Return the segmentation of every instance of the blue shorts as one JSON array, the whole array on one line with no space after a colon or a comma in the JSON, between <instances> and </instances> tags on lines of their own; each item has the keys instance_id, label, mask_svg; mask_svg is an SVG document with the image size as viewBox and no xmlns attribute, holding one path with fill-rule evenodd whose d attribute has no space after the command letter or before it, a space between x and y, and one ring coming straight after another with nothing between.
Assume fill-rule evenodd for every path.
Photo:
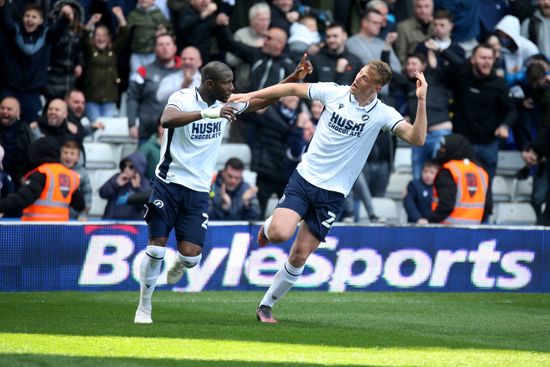
<instances>
[{"instance_id":1,"label":"blue shorts","mask_svg":"<svg viewBox=\"0 0 550 367\"><path fill-rule=\"evenodd\" d=\"M276 207L290 209L298 213L306 223L314 236L322 242L324 242L326 236L333 224L345 201L345 196L340 193L323 189L313 185L307 181L296 171L294 171L285 189L283 196Z\"/></svg>"},{"instance_id":2,"label":"blue shorts","mask_svg":"<svg viewBox=\"0 0 550 367\"><path fill-rule=\"evenodd\" d=\"M154 179L152 186L152 190L144 217L148 224L150 237L168 237L172 228L174 227L177 241L187 241L202 247L206 233L208 222L209 198L209 193L205 192L198 192L174 183L166 183L158 179Z\"/></svg>"}]
</instances>

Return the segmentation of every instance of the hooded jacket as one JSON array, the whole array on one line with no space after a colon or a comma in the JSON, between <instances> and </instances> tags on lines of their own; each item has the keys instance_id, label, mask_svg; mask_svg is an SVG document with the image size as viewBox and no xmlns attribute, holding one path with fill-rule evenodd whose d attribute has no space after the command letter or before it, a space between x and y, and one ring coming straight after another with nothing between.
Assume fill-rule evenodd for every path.
<instances>
[{"instance_id":1,"label":"hooded jacket","mask_svg":"<svg viewBox=\"0 0 550 367\"><path fill-rule=\"evenodd\" d=\"M437 174L434 181L434 189L438 194L439 202L437 207L427 218L430 223L441 223L453 212L456 202L457 186L450 171L442 166ZM453 160L462 160L467 159L473 162L477 165L481 167L480 163L476 160L474 151L467 139L463 136L459 134L452 134L444 137L444 153L438 152L437 159L441 165ZM484 221L491 214L492 206L492 195L489 183L484 210Z\"/></svg>"},{"instance_id":2,"label":"hooded jacket","mask_svg":"<svg viewBox=\"0 0 550 367\"><path fill-rule=\"evenodd\" d=\"M12 214L21 212L25 208L34 203L40 196L45 186L47 177L45 174L37 171L31 172L22 187L15 193L0 201L0 213L8 213ZM39 139L30 146L28 152L29 160L33 169L48 163L59 163L59 157L60 151L56 140L50 137L44 137ZM71 199L70 206L79 212L85 209L84 197L79 188L73 194Z\"/></svg>"},{"instance_id":3,"label":"hooded jacket","mask_svg":"<svg viewBox=\"0 0 550 367\"><path fill-rule=\"evenodd\" d=\"M532 41L520 35L520 23L517 17L511 15L507 15L499 21L495 27L496 30L506 34L511 38L510 44L507 44L501 40L502 45L501 52L507 74L514 74L524 69L524 64L527 59L532 56L539 53L538 47ZM513 86L511 89L511 96L518 98L523 98L524 94L520 86ZM512 52L509 48L516 49Z\"/></svg>"},{"instance_id":4,"label":"hooded jacket","mask_svg":"<svg viewBox=\"0 0 550 367\"><path fill-rule=\"evenodd\" d=\"M104 212L103 219L114 219L137 220L142 219L143 204L135 205L128 204L128 198L131 194L148 191L149 185L149 181L145 176L146 160L142 153L138 152L134 152L120 161L119 167L122 172L127 161L131 162L140 178L140 185L137 189L133 187L131 181L128 182L122 186L118 186L117 179L121 173L114 174L107 182L103 184L99 190L100 197L109 200Z\"/></svg>"}]
</instances>

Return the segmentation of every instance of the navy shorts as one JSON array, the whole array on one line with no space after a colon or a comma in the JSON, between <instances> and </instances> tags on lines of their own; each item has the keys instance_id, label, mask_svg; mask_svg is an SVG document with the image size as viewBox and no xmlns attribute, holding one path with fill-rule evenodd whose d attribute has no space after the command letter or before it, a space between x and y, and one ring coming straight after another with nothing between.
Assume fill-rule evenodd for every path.
<instances>
[{"instance_id":1,"label":"navy shorts","mask_svg":"<svg viewBox=\"0 0 550 367\"><path fill-rule=\"evenodd\" d=\"M276 207L290 209L298 213L306 223L314 236L322 242L324 242L326 236L333 224L345 201L345 196L340 193L323 189L313 185L307 181L296 171L294 171L285 189L283 196Z\"/></svg>"},{"instance_id":2,"label":"navy shorts","mask_svg":"<svg viewBox=\"0 0 550 367\"><path fill-rule=\"evenodd\" d=\"M174 227L177 241L187 241L200 246L204 246L203 245L208 223L209 197L209 193L205 192L198 192L174 183L166 183L158 179L154 179L152 186L152 190L145 215L145 219L148 224L150 237L168 237L172 228Z\"/></svg>"}]
</instances>

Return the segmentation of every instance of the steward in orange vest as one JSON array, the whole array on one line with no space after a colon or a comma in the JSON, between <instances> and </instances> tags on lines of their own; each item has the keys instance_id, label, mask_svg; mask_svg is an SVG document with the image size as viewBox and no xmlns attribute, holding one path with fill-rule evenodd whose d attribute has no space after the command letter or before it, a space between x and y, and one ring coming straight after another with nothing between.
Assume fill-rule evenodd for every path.
<instances>
[{"instance_id":1,"label":"steward in orange vest","mask_svg":"<svg viewBox=\"0 0 550 367\"><path fill-rule=\"evenodd\" d=\"M69 221L69 206L81 212L85 207L84 196L78 189L81 180L77 173L63 166L59 161L60 148L55 138L47 137L38 139L29 149L29 159L35 168L25 175L25 182L17 192L0 201L0 213L19 211L23 211L22 221Z\"/></svg>"},{"instance_id":2,"label":"steward in orange vest","mask_svg":"<svg viewBox=\"0 0 550 367\"><path fill-rule=\"evenodd\" d=\"M487 172L478 164L474 162L474 153L469 143L464 136L457 134L444 136L444 142L438 152L438 158L442 165L434 181L432 211L428 219L432 223L457 224L481 224L490 213L492 204L489 179Z\"/></svg>"}]
</instances>

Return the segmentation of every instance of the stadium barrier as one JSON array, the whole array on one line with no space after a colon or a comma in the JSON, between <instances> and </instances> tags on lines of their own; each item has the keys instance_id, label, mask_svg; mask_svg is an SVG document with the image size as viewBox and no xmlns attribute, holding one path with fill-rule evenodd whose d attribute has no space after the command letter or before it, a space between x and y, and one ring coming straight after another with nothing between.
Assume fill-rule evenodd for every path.
<instances>
[{"instance_id":1,"label":"stadium barrier","mask_svg":"<svg viewBox=\"0 0 550 367\"><path fill-rule=\"evenodd\" d=\"M461 227L365 226L335 225L325 243L310 257L305 270L296 287L300 289L337 292L351 291L529 292L550 293L550 229L539 227ZM147 241L147 226L142 222L72 222L61 224L32 224L17 222L0 222L0 291L57 291L64 290L87 291L138 290L139 286L139 266ZM166 285L166 271L175 258L174 237L170 238L164 266L157 285L158 289L195 292L205 290L264 290L287 257L290 243L258 248L254 240L260 226L244 222L220 223L210 223L201 264L186 273L180 284L174 287Z\"/></svg>"}]
</instances>

